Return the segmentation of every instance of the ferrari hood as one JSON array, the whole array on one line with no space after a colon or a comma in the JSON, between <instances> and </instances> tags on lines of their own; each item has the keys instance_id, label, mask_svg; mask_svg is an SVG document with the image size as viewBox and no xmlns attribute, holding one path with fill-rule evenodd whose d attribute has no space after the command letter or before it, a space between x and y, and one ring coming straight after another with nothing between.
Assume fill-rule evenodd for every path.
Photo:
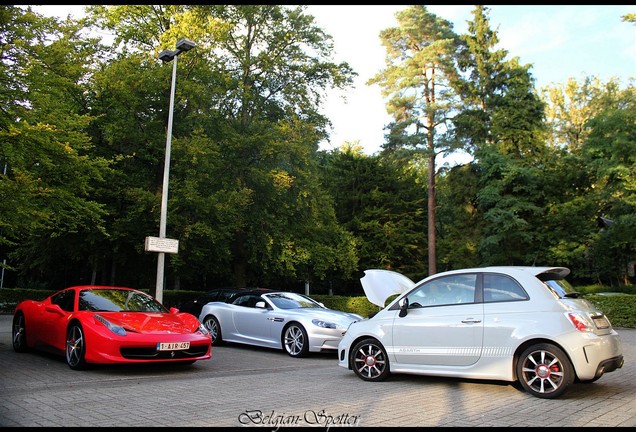
<instances>
[{"instance_id":1,"label":"ferrari hood","mask_svg":"<svg viewBox=\"0 0 636 432\"><path fill-rule=\"evenodd\" d=\"M186 314L131 312L115 312L113 313L99 313L106 319L112 323L120 326L129 331L140 333L190 333L194 331L198 328L199 324L197 319Z\"/></svg>"},{"instance_id":2,"label":"ferrari hood","mask_svg":"<svg viewBox=\"0 0 636 432\"><path fill-rule=\"evenodd\" d=\"M400 294L409 290L414 287L415 283L407 277L399 273L393 271L377 269L365 270L365 276L360 279L363 288L366 296L370 302L384 308L386 299L395 294Z\"/></svg>"}]
</instances>

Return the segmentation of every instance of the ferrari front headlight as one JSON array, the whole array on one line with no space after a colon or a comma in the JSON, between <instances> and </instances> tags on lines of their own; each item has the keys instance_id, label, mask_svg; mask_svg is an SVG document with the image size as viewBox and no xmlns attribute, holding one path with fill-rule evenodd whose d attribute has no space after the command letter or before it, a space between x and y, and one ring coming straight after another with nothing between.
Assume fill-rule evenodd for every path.
<instances>
[{"instance_id":1,"label":"ferrari front headlight","mask_svg":"<svg viewBox=\"0 0 636 432\"><path fill-rule=\"evenodd\" d=\"M112 323L100 315L95 314L94 318L98 321L104 325L111 331L116 334L120 336L126 336L127 334L126 330L122 327L118 325Z\"/></svg>"}]
</instances>

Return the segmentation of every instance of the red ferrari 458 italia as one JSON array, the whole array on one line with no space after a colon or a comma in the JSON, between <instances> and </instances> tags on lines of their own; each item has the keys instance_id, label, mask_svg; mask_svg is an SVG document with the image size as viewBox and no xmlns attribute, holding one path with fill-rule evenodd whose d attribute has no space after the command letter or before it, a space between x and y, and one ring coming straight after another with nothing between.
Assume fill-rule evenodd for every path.
<instances>
[{"instance_id":1,"label":"red ferrari 458 italia","mask_svg":"<svg viewBox=\"0 0 636 432\"><path fill-rule=\"evenodd\" d=\"M95 286L72 286L57 292L42 301L24 300L17 305L13 316L12 333L13 348L17 352L25 352L31 349L39 349L64 354L69 368L77 370L85 368L91 364L138 363L157 363L170 362L188 364L211 358L211 336L194 315L167 308L153 297L141 291L127 287Z\"/></svg>"}]
</instances>

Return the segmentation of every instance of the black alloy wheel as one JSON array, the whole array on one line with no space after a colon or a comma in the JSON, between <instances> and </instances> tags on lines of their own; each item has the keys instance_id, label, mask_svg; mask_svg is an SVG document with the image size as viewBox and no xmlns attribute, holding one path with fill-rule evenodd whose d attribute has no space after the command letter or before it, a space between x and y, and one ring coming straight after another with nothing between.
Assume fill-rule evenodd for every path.
<instances>
[{"instance_id":1,"label":"black alloy wheel","mask_svg":"<svg viewBox=\"0 0 636 432\"><path fill-rule=\"evenodd\" d=\"M350 354L352 362L353 369L357 376L366 381L382 381L390 374L389 365L389 361L386 350L376 339L368 338L357 343L352 350Z\"/></svg>"}]
</instances>

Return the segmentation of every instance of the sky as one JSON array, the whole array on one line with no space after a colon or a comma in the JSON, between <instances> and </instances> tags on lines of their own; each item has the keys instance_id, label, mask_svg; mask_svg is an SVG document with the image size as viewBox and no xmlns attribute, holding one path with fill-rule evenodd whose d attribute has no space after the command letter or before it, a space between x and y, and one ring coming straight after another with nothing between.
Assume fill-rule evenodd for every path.
<instances>
[{"instance_id":1,"label":"sky","mask_svg":"<svg viewBox=\"0 0 636 432\"><path fill-rule=\"evenodd\" d=\"M621 21L621 17L628 13L636 13L636 5L518 5L492 5L488 16L491 29L496 30L500 43L496 48L508 50L507 61L517 56L522 65L528 64L537 89L554 84L564 84L570 77L580 81L589 76L598 77L603 83L616 76L625 85L636 76L636 24ZM333 124L329 140L320 144L322 150L338 149L345 142L357 143L363 147L363 152L370 155L379 151L384 140L384 127L391 122L378 85L368 86L366 82L385 67L385 52L379 38L380 30L398 25L394 14L409 5L309 5L305 11L315 17L316 24L333 37L335 62L346 61L358 74L353 87L345 91L333 91L328 96L323 111ZM467 33L467 21L472 20L473 5L428 5L427 10L451 22L456 33ZM35 8L39 13L64 17L68 14L80 16L84 8L80 5L54 5Z\"/></svg>"},{"instance_id":2,"label":"sky","mask_svg":"<svg viewBox=\"0 0 636 432\"><path fill-rule=\"evenodd\" d=\"M531 64L530 72L535 79L536 89L552 84L565 83L570 76L580 81L587 76L596 76L603 82L616 75L625 85L630 78L636 78L636 24L621 21L621 16L636 12L636 6L545 6L514 6L492 5L488 16L491 29L496 30L500 41L497 47L508 51L507 60L518 57L521 65ZM409 6L321 6L309 6L307 12L315 16L318 24L334 37L336 60L348 62L359 75L355 81L356 90L346 92L347 102L343 102L341 92L331 94L324 109L334 126L330 141L322 143L321 150L336 149L346 141L353 142L358 141L368 155L377 152L384 141L384 126L392 121L386 111L379 85L367 86L366 81L384 68L385 51L380 42L379 31L397 25L394 13ZM453 23L453 30L458 34L467 33L467 22L472 20L473 5L429 5L427 10Z\"/></svg>"}]
</instances>

